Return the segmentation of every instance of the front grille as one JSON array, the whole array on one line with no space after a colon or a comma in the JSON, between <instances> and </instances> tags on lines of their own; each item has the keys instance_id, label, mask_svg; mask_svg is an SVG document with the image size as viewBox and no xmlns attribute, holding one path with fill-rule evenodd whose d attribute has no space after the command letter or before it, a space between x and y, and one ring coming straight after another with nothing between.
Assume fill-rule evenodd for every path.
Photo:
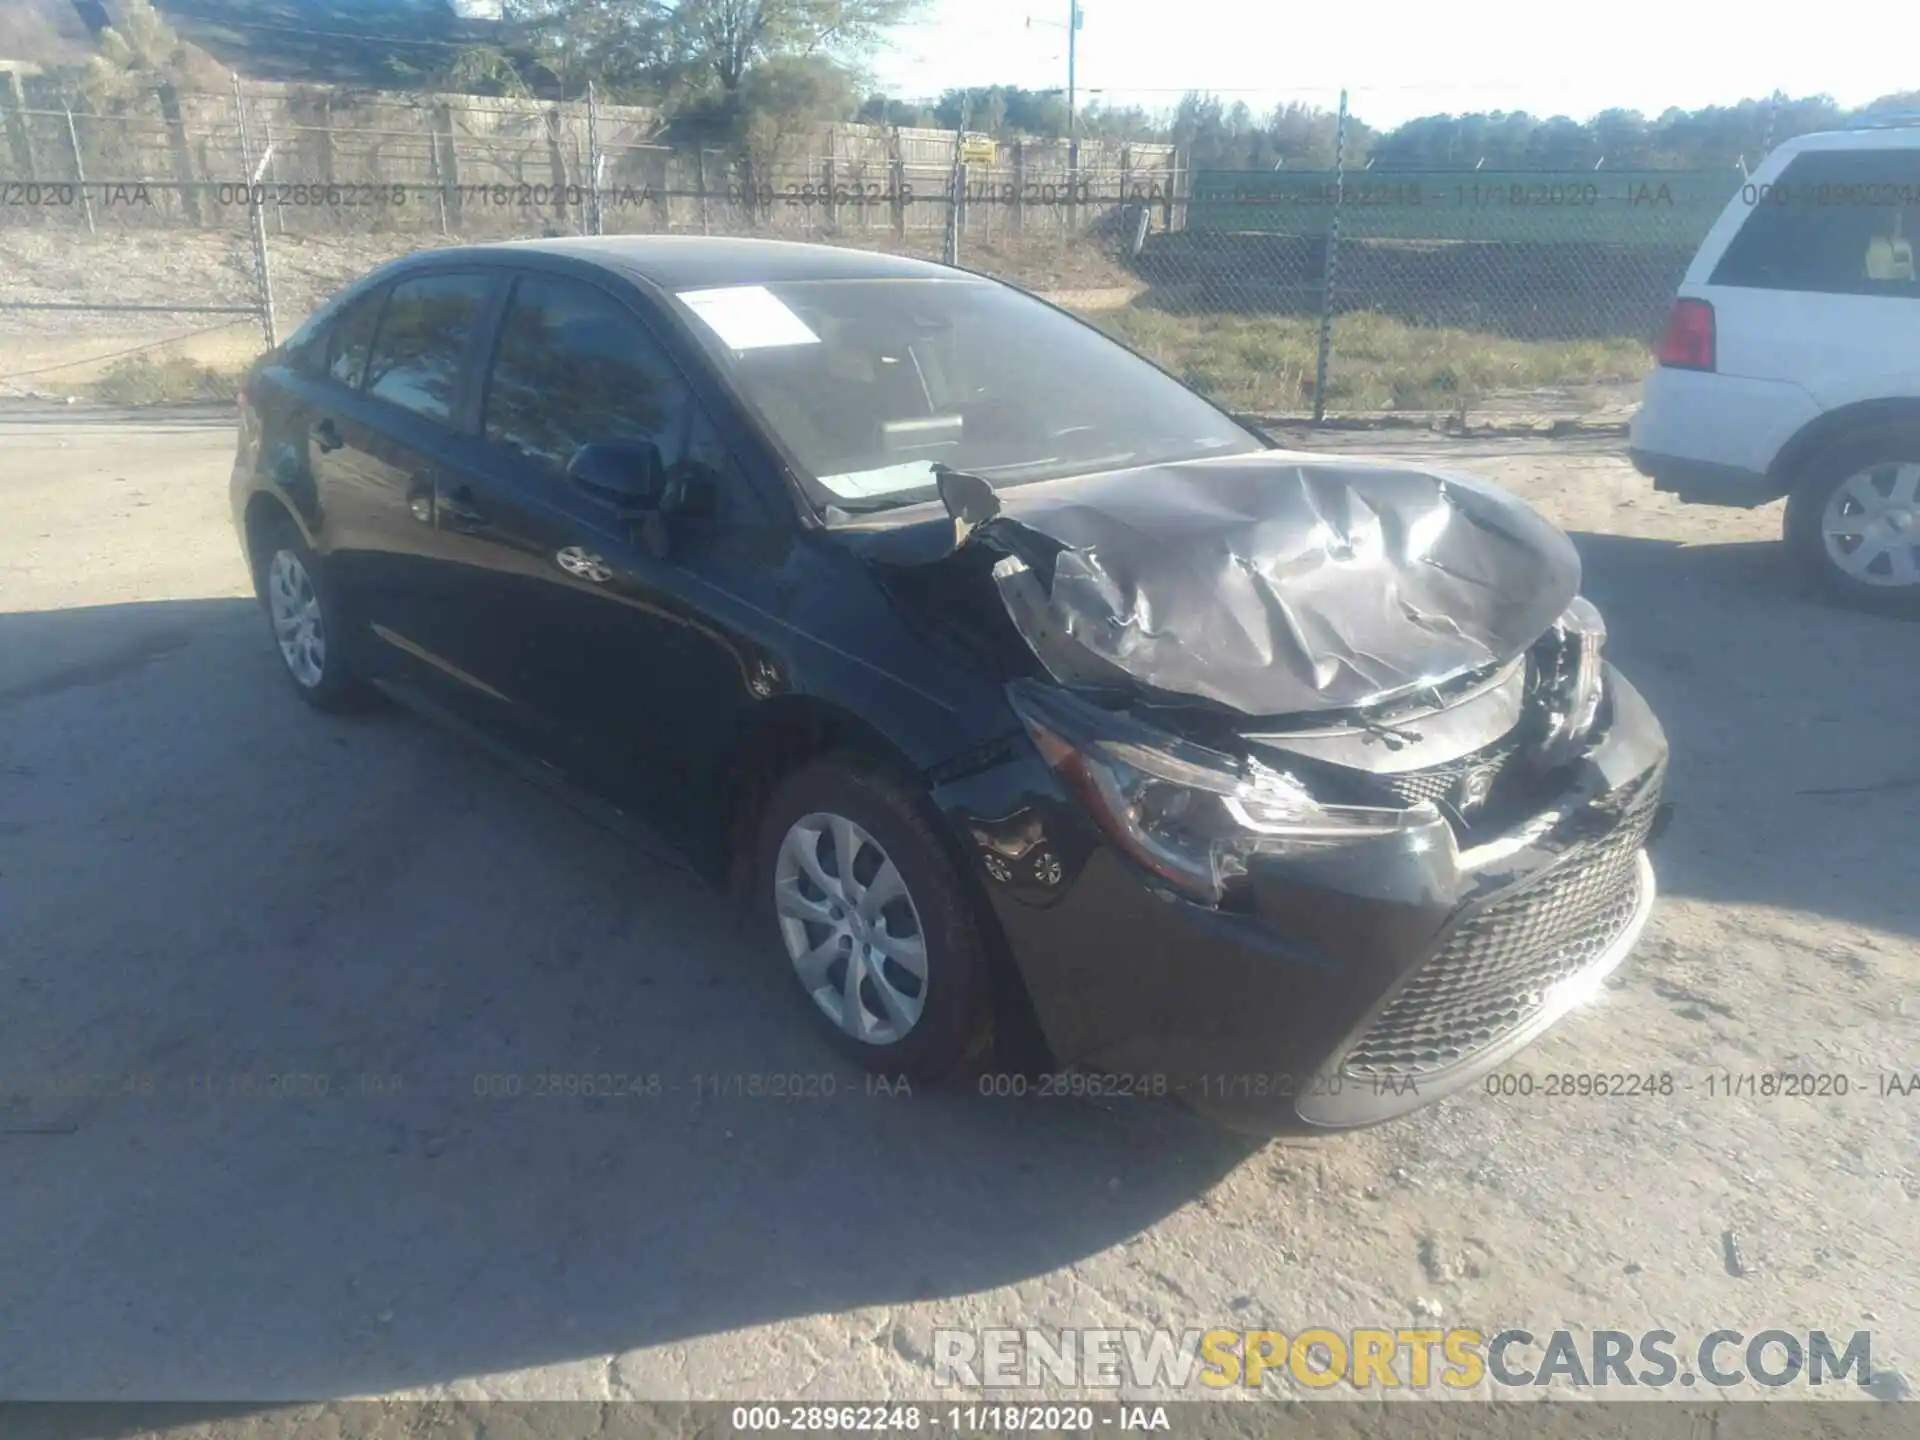
<instances>
[{"instance_id":1,"label":"front grille","mask_svg":"<svg viewBox=\"0 0 1920 1440\"><path fill-rule=\"evenodd\" d=\"M1454 928L1439 951L1420 967L1347 1054L1341 1067L1349 1077L1415 1079L1449 1069L1499 1042L1542 1011L1553 987L1587 970L1627 928L1639 903L1637 859L1653 819L1659 788L1648 785L1615 829L1565 860L1540 881L1471 913Z\"/></svg>"}]
</instances>

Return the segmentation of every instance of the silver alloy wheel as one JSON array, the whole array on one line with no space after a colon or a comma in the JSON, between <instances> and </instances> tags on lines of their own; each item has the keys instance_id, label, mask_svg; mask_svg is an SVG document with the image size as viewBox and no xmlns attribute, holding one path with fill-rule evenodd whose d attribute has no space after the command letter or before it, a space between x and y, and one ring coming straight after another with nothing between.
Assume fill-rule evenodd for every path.
<instances>
[{"instance_id":1,"label":"silver alloy wheel","mask_svg":"<svg viewBox=\"0 0 1920 1440\"><path fill-rule=\"evenodd\" d=\"M324 677L325 653L325 633L320 603L311 578L298 554L283 548L274 554L268 574L268 599L273 628L284 660L297 683L309 690L319 685Z\"/></svg>"},{"instance_id":2,"label":"silver alloy wheel","mask_svg":"<svg viewBox=\"0 0 1920 1440\"><path fill-rule=\"evenodd\" d=\"M889 1045L902 1039L922 1017L927 993L927 953L918 913L896 866L869 832L843 816L812 812L793 823L779 848L773 880L775 909L783 939L799 979L824 1014L844 1033L870 1045Z\"/></svg>"},{"instance_id":3,"label":"silver alloy wheel","mask_svg":"<svg viewBox=\"0 0 1920 1440\"><path fill-rule=\"evenodd\" d=\"M1820 522L1827 557L1845 576L1865 584L1887 588L1920 586L1920 462L1887 462L1871 465L1851 475L1833 490Z\"/></svg>"}]
</instances>

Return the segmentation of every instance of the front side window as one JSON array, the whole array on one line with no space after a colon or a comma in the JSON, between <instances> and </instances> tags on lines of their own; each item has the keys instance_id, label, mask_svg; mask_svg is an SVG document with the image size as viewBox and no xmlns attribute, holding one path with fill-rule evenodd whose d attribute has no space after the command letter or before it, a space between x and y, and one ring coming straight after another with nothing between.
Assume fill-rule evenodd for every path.
<instances>
[{"instance_id":1,"label":"front side window","mask_svg":"<svg viewBox=\"0 0 1920 1440\"><path fill-rule=\"evenodd\" d=\"M486 438L557 476L580 446L593 442L652 442L670 467L685 458L694 401L681 377L638 319L597 288L562 277L522 276L509 302L488 379L482 419Z\"/></svg>"},{"instance_id":2,"label":"front side window","mask_svg":"<svg viewBox=\"0 0 1920 1440\"><path fill-rule=\"evenodd\" d=\"M683 291L676 296L717 364L795 460L814 503L852 514L933 499L933 466L940 462L1002 486L1065 475L1261 450L1263 442L1161 371L1098 332L1017 291L983 281L932 278L810 281Z\"/></svg>"},{"instance_id":3,"label":"front side window","mask_svg":"<svg viewBox=\"0 0 1920 1440\"><path fill-rule=\"evenodd\" d=\"M1920 229L1920 148L1805 152L1791 161L1772 184L1746 187L1741 197L1753 209L1713 272L1712 285L1839 294L1884 295L1920 298L1914 263L1914 244Z\"/></svg>"},{"instance_id":4,"label":"front side window","mask_svg":"<svg viewBox=\"0 0 1920 1440\"><path fill-rule=\"evenodd\" d=\"M427 276L397 283L382 316L365 371L365 391L415 413L443 423L451 422L463 365L493 284L492 278L478 272Z\"/></svg>"}]
</instances>

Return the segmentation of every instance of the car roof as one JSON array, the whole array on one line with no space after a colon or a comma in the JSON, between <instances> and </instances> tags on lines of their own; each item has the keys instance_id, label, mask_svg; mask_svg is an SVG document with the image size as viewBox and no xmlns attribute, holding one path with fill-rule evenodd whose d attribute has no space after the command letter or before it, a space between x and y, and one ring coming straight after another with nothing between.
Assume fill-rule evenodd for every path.
<instances>
[{"instance_id":1,"label":"car roof","mask_svg":"<svg viewBox=\"0 0 1920 1440\"><path fill-rule=\"evenodd\" d=\"M516 264L535 256L551 256L621 272L668 290L819 280L904 279L980 282L984 277L938 263L858 249L769 239L694 236L646 235L544 238L486 245L439 247L407 258L419 262L477 259Z\"/></svg>"},{"instance_id":2,"label":"car roof","mask_svg":"<svg viewBox=\"0 0 1920 1440\"><path fill-rule=\"evenodd\" d=\"M1920 123L1902 122L1835 131L1814 132L1784 140L1776 149L1773 154L1792 154L1804 151L1892 149L1920 148Z\"/></svg>"}]
</instances>

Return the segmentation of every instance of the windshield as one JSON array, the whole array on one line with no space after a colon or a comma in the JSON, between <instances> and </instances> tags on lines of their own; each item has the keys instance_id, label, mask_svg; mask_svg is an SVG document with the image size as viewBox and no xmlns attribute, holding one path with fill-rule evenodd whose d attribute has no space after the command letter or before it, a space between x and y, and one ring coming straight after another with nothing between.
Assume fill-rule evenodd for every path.
<instances>
[{"instance_id":1,"label":"windshield","mask_svg":"<svg viewBox=\"0 0 1920 1440\"><path fill-rule=\"evenodd\" d=\"M678 294L722 367L798 464L814 503L852 515L934 499L936 462L979 476L995 487L1106 469L1261 450L1261 441L1160 371L1096 331L1018 292L985 281L872 279L812 281L685 291Z\"/></svg>"}]
</instances>

